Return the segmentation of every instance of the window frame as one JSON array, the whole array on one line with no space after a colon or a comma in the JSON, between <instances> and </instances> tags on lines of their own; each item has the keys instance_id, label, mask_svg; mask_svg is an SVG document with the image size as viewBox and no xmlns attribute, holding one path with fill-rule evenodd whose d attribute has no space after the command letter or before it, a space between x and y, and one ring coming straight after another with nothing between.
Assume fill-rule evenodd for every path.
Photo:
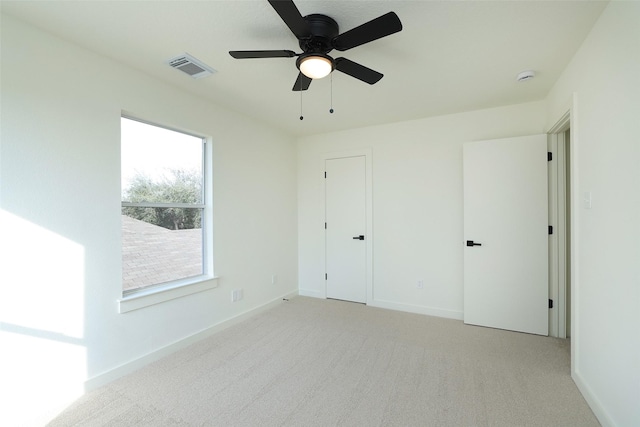
<instances>
[{"instance_id":1,"label":"window frame","mask_svg":"<svg viewBox=\"0 0 640 427\"><path fill-rule=\"evenodd\" d=\"M213 212L212 141L211 137L201 135L193 132L147 120L123 112L120 117L120 124L125 119L194 137L202 140L202 174L201 203L164 203L142 202L122 202L122 187L120 198L120 211L125 207L138 207L187 208L199 209L201 214L202 238L201 252L202 258L202 274L150 285L125 291L121 282L120 289L122 298L118 299L119 312L123 313L206 290L218 287L218 278L214 276L213 261ZM122 170L119 177L122 178ZM122 252L122 240L120 246ZM120 143L122 148L122 139Z\"/></svg>"}]
</instances>

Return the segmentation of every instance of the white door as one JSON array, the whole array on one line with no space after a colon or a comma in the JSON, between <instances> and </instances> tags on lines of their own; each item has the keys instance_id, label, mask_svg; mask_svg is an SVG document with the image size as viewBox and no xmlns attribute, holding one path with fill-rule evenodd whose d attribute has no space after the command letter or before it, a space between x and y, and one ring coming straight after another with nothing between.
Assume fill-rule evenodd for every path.
<instances>
[{"instance_id":1,"label":"white door","mask_svg":"<svg viewBox=\"0 0 640 427\"><path fill-rule=\"evenodd\" d=\"M366 165L365 156L350 157L325 160L326 174L325 182L326 200L326 297L362 303L366 302L366 202Z\"/></svg>"},{"instance_id":2,"label":"white door","mask_svg":"<svg viewBox=\"0 0 640 427\"><path fill-rule=\"evenodd\" d=\"M545 134L532 136L466 143L463 147L464 202L464 323L544 335L548 335L548 250L547 139Z\"/></svg>"}]
</instances>

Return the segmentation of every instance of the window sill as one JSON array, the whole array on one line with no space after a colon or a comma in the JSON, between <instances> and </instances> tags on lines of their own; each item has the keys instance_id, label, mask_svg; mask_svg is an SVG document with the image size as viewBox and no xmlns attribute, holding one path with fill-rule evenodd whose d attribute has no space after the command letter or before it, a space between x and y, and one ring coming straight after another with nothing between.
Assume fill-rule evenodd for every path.
<instances>
[{"instance_id":1,"label":"window sill","mask_svg":"<svg viewBox=\"0 0 640 427\"><path fill-rule=\"evenodd\" d=\"M141 291L131 295L128 295L118 300L118 308L120 314L157 304L200 292L216 288L218 287L218 277L212 278L196 278L189 281L182 281L170 284L163 287L156 287L152 289Z\"/></svg>"}]
</instances>

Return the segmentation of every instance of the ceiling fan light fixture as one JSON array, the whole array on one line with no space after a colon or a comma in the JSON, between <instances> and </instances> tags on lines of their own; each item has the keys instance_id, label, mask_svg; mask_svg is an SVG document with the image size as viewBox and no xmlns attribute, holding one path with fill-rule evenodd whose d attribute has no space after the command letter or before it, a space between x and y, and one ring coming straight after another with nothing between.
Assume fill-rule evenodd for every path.
<instances>
[{"instance_id":1,"label":"ceiling fan light fixture","mask_svg":"<svg viewBox=\"0 0 640 427\"><path fill-rule=\"evenodd\" d=\"M327 55L317 54L311 54L302 56L298 59L297 64L300 71L306 76L312 79L317 79L324 78L332 72L334 67L332 58Z\"/></svg>"}]
</instances>

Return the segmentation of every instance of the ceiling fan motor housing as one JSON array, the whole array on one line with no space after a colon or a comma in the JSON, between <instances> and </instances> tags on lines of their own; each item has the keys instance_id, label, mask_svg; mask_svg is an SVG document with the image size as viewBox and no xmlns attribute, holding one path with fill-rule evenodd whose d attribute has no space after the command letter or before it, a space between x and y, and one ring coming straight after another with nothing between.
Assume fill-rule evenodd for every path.
<instances>
[{"instance_id":1,"label":"ceiling fan motor housing","mask_svg":"<svg viewBox=\"0 0 640 427\"><path fill-rule=\"evenodd\" d=\"M311 14L303 18L308 23L310 36L299 39L299 47L306 53L320 53L325 54L329 52L333 49L332 42L339 34L339 26L335 20L325 15L319 14Z\"/></svg>"}]
</instances>

